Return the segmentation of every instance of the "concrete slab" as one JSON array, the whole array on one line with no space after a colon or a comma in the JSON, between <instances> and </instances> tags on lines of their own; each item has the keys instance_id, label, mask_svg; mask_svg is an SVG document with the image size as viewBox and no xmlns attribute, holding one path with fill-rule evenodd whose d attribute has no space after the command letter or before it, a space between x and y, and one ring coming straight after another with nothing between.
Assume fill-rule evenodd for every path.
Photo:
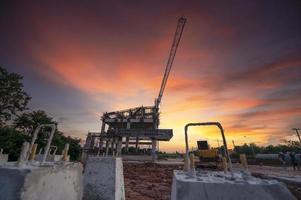
<instances>
[{"instance_id":1,"label":"concrete slab","mask_svg":"<svg viewBox=\"0 0 301 200\"><path fill-rule=\"evenodd\" d=\"M113 157L88 157L87 163L85 168L84 177L84 200L125 200L124 182L123 171L122 159Z\"/></svg>"},{"instance_id":2,"label":"concrete slab","mask_svg":"<svg viewBox=\"0 0 301 200\"><path fill-rule=\"evenodd\" d=\"M42 166L36 165L25 165L18 167L11 163L6 163L8 164L0 167L0 200L14 200L18 199L23 200L41 200L39 199L48 200L58 199L71 200L81 200L83 192L82 179L82 167L80 163L51 164Z\"/></svg>"},{"instance_id":3,"label":"concrete slab","mask_svg":"<svg viewBox=\"0 0 301 200\"><path fill-rule=\"evenodd\" d=\"M226 174L223 172L201 171L197 171L195 176L183 171L175 170L173 178L171 199L174 200L215 200L219 199L228 200L238 199L251 200L257 199L272 200L296 200L296 199L283 184L275 180L265 180L253 177L241 172L234 172L234 178L232 179L230 174Z\"/></svg>"}]
</instances>

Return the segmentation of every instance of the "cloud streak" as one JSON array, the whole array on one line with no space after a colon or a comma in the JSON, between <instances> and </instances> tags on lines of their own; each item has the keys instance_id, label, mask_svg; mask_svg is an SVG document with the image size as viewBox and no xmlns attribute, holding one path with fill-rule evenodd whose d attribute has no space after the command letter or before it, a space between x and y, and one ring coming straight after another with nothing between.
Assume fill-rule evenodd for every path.
<instances>
[{"instance_id":1,"label":"cloud streak","mask_svg":"<svg viewBox=\"0 0 301 200\"><path fill-rule=\"evenodd\" d=\"M98 130L100 125L98 119L102 112L134 106L152 104L158 92L163 74L173 36L177 18L184 13L188 21L162 102L161 128L174 128L175 136L171 142L162 144L162 149L172 151L183 147L183 128L185 123L203 121L219 121L223 123L229 140L235 139L240 143L246 142L242 136L248 136L253 141L261 144L274 143L285 137L291 126L299 126L301 118L301 83L300 79L301 69L301 39L297 36L301 34L301 15L293 1L287 2L277 1L272 5L266 1L250 2L231 2L223 3L200 1L187 4L177 0L173 4L160 2L160 6L149 2L105 2L91 1L87 3L74 1L71 5L60 1L57 6L50 2L38 2L18 3L11 1L2 5L3 11L0 16L0 25L4 28L0 40L0 57L5 67L27 76L26 84L29 91L33 91L33 107L45 108L59 119L63 118L62 129L69 134L84 138L87 130ZM203 137L210 138L214 144L218 135L215 130L202 129Z\"/></svg>"}]
</instances>

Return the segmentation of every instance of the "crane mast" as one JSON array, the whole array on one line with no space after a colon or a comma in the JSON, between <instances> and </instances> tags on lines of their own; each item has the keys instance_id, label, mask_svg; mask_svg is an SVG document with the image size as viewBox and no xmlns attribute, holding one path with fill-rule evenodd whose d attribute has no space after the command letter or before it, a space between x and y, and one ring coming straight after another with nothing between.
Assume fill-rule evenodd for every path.
<instances>
[{"instance_id":1,"label":"crane mast","mask_svg":"<svg viewBox=\"0 0 301 200\"><path fill-rule=\"evenodd\" d=\"M155 107L158 111L160 105L163 94L166 86L170 71L175 57L183 31L186 22L186 18L182 17L181 16L178 21L176 30L171 48L168 60L166 66L165 72L163 77L160 90L158 96L155 101Z\"/></svg>"}]
</instances>

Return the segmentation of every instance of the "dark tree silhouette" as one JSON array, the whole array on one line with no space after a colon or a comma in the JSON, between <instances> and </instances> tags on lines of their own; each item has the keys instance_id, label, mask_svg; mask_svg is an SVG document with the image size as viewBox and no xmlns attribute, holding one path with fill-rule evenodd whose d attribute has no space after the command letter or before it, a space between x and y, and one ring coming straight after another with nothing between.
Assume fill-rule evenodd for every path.
<instances>
[{"instance_id":1,"label":"dark tree silhouette","mask_svg":"<svg viewBox=\"0 0 301 200\"><path fill-rule=\"evenodd\" d=\"M14 73L10 73L5 69L1 67L0 68L0 125L3 125L5 121L11 120L13 116L15 116L17 113L25 110L28 103L31 98L29 96L24 90L23 92L23 85L21 81L22 81L23 77L18 74Z\"/></svg>"}]
</instances>

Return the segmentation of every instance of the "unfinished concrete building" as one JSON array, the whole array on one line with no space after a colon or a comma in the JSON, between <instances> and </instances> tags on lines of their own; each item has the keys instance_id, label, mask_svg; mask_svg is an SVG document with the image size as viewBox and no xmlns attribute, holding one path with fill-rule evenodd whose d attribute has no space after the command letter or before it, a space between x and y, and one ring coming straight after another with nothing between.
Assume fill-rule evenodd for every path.
<instances>
[{"instance_id":1,"label":"unfinished concrete building","mask_svg":"<svg viewBox=\"0 0 301 200\"><path fill-rule=\"evenodd\" d=\"M126 152L130 145L134 145L137 150L140 145L151 145L152 159L155 160L158 141L169 141L173 135L173 129L159 129L160 120L159 116L160 114L159 109L161 100L176 53L183 31L186 22L186 18L181 17L178 22L171 49L165 71L158 97L155 100L154 106L144 106L111 112L104 113L101 118L102 126L100 133L88 133L84 149L83 157L89 154L98 154L107 155L111 154L116 155L121 155L123 146Z\"/></svg>"}]
</instances>

